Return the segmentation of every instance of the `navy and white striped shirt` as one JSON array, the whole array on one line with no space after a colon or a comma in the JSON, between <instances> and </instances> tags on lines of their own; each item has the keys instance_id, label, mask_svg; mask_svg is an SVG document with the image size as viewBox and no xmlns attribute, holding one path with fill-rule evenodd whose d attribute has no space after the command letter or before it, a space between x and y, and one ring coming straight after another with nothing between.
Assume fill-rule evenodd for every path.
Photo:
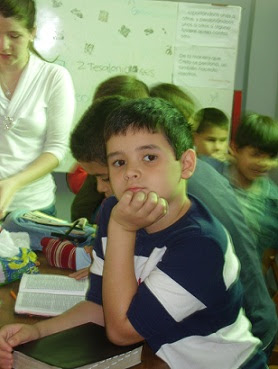
<instances>
[{"instance_id":1,"label":"navy and white striped shirt","mask_svg":"<svg viewBox=\"0 0 278 369\"><path fill-rule=\"evenodd\" d=\"M134 261L136 276L139 286L127 313L129 320L139 334L143 336L156 354L175 369L217 369L239 369L252 357L261 342L250 333L250 324L241 308L242 300L242 289L238 279L240 264L234 252L231 240L227 232L217 219L212 216L205 206L194 197L190 197L193 203L187 213L174 224L163 230L149 235L144 229L137 231ZM94 249L94 261L91 268L91 285L86 298L102 305L102 276L107 237L107 227L111 210L118 200L110 198L104 204L99 225L98 235ZM266 367L258 357L251 369Z\"/></svg>"}]
</instances>

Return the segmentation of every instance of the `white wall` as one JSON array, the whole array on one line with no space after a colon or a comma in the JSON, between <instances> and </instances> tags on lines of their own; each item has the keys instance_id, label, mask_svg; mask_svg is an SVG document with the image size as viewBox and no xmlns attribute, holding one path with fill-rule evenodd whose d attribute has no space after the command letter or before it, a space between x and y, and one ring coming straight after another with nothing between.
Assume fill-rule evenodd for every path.
<instances>
[{"instance_id":1,"label":"white wall","mask_svg":"<svg viewBox=\"0 0 278 369\"><path fill-rule=\"evenodd\" d=\"M256 111L256 112L278 118L278 0L255 0L255 10L253 28L251 36L251 45L248 72L248 79L246 95L246 110Z\"/></svg>"}]
</instances>

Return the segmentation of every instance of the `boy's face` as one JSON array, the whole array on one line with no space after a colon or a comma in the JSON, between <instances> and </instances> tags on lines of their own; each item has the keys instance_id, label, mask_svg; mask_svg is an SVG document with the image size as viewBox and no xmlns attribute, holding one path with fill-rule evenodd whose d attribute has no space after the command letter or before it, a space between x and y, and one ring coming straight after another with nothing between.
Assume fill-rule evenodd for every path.
<instances>
[{"instance_id":1,"label":"boy's face","mask_svg":"<svg viewBox=\"0 0 278 369\"><path fill-rule=\"evenodd\" d=\"M224 160L226 156L227 152L228 136L228 130L215 126L211 126L203 132L194 134L194 142L198 155L204 155L211 156L219 160Z\"/></svg>"},{"instance_id":2,"label":"boy's face","mask_svg":"<svg viewBox=\"0 0 278 369\"><path fill-rule=\"evenodd\" d=\"M108 168L106 165L102 165L97 162L94 161L90 162L78 162L81 166L87 173L96 177L97 185L97 191L104 194L106 198L114 194L113 193L113 192L110 184L108 172Z\"/></svg>"},{"instance_id":3,"label":"boy's face","mask_svg":"<svg viewBox=\"0 0 278 369\"><path fill-rule=\"evenodd\" d=\"M233 155L236 160L236 167L239 175L243 181L252 182L257 178L265 175L274 167L276 163L276 159L271 157L270 154L263 152L256 148L251 146L247 146L240 149L233 145Z\"/></svg>"},{"instance_id":4,"label":"boy's face","mask_svg":"<svg viewBox=\"0 0 278 369\"><path fill-rule=\"evenodd\" d=\"M195 167L195 154L193 150L189 150L185 152L182 157L189 151L194 161L192 168L189 164L187 169L184 169L183 159L176 160L173 150L164 135L160 133L151 133L146 130L136 131L128 130L126 135L115 135L110 138L107 143L107 149L109 173L112 188L116 197L120 199L126 191L138 192L141 191L147 194L151 191L155 192L161 197L167 200L170 206L175 201L181 201L185 195L185 179L191 176Z\"/></svg>"}]
</instances>

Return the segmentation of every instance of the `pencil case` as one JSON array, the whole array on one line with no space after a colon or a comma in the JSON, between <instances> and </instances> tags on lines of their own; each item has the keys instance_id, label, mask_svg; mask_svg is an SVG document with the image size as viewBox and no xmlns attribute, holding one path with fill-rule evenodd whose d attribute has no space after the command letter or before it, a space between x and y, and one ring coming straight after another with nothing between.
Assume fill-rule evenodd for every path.
<instances>
[{"instance_id":1,"label":"pencil case","mask_svg":"<svg viewBox=\"0 0 278 369\"><path fill-rule=\"evenodd\" d=\"M96 227L88 224L86 218L81 218L72 223L65 220L50 216L38 211L32 211L24 209L17 209L7 215L2 224L2 228L10 232L28 232L30 239L30 246L32 250L42 250L41 239L45 237L55 237L64 240L68 240L72 242L77 246L93 245L96 233Z\"/></svg>"}]
</instances>

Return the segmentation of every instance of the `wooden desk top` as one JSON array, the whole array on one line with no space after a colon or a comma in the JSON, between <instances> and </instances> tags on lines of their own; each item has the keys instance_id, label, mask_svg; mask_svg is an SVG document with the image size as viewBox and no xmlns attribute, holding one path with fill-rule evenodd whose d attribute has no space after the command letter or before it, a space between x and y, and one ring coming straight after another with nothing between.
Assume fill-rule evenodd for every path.
<instances>
[{"instance_id":1,"label":"wooden desk top","mask_svg":"<svg viewBox=\"0 0 278 369\"><path fill-rule=\"evenodd\" d=\"M14 309L15 301L10 294L11 289L17 294L19 286L19 280L4 286L0 286L0 327L6 324L13 323L19 323L32 324L36 322L45 318L41 317L37 317L33 316L31 317L20 315L14 313ZM142 359L142 363L133 367L135 369L169 369L168 365L160 359L150 350L149 346L145 344L143 350ZM52 267L48 264L44 256L41 252L37 252L40 263L39 269L41 273L58 274L68 275L72 271L65 269L63 269Z\"/></svg>"}]
</instances>

